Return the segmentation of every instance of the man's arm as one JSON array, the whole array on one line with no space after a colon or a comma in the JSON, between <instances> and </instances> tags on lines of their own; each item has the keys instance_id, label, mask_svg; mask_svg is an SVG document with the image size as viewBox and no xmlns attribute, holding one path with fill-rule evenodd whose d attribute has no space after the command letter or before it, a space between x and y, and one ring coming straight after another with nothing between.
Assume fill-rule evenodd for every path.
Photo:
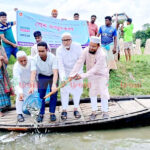
<instances>
[{"instance_id":1,"label":"man's arm","mask_svg":"<svg viewBox=\"0 0 150 150\"><path fill-rule=\"evenodd\" d=\"M97 73L104 72L102 71L106 68L104 67L108 67L106 65L106 55L101 55L103 56L99 56L95 65L89 70L85 73L81 73L83 74L79 75L79 79L82 78L82 79L87 78L92 76L96 73L99 72Z\"/></svg>"},{"instance_id":2,"label":"man's arm","mask_svg":"<svg viewBox=\"0 0 150 150\"><path fill-rule=\"evenodd\" d=\"M13 21L13 25L16 25L16 21Z\"/></svg>"},{"instance_id":3,"label":"man's arm","mask_svg":"<svg viewBox=\"0 0 150 150\"><path fill-rule=\"evenodd\" d=\"M18 12L18 8L14 8L15 13L17 10ZM16 25L16 21L15 22L14 20L13 25Z\"/></svg>"},{"instance_id":4,"label":"man's arm","mask_svg":"<svg viewBox=\"0 0 150 150\"><path fill-rule=\"evenodd\" d=\"M100 26L97 36L99 37L102 33L102 28Z\"/></svg>"},{"instance_id":5,"label":"man's arm","mask_svg":"<svg viewBox=\"0 0 150 150\"><path fill-rule=\"evenodd\" d=\"M124 14L127 18L128 19L129 18L125 12Z\"/></svg>"},{"instance_id":6,"label":"man's arm","mask_svg":"<svg viewBox=\"0 0 150 150\"><path fill-rule=\"evenodd\" d=\"M53 80L52 87L52 91L55 91L57 86L58 74L58 70L57 69L53 69Z\"/></svg>"},{"instance_id":7,"label":"man's arm","mask_svg":"<svg viewBox=\"0 0 150 150\"><path fill-rule=\"evenodd\" d=\"M117 30L115 28L113 33L114 41L114 47L112 51L113 51L113 55L114 54L116 53L117 43Z\"/></svg>"},{"instance_id":8,"label":"man's arm","mask_svg":"<svg viewBox=\"0 0 150 150\"><path fill-rule=\"evenodd\" d=\"M20 74L18 68L19 70L18 65L17 67L15 63L13 70L13 85L17 95L19 96L19 100L22 101L24 96L23 93L23 86L21 80Z\"/></svg>"},{"instance_id":9,"label":"man's arm","mask_svg":"<svg viewBox=\"0 0 150 150\"><path fill-rule=\"evenodd\" d=\"M97 34L98 36L98 26L96 25L95 37Z\"/></svg>"},{"instance_id":10,"label":"man's arm","mask_svg":"<svg viewBox=\"0 0 150 150\"><path fill-rule=\"evenodd\" d=\"M36 67L36 58L32 60L31 63L31 70L30 83L30 87L29 92L30 94L34 92L34 86L35 88L34 84L35 84L37 69L36 71L37 68Z\"/></svg>"},{"instance_id":11,"label":"man's arm","mask_svg":"<svg viewBox=\"0 0 150 150\"><path fill-rule=\"evenodd\" d=\"M58 48L56 52L56 56L58 63L58 67L60 79L61 81L65 81L66 80L66 76L64 67L63 60L61 53L60 54L59 50Z\"/></svg>"},{"instance_id":12,"label":"man's arm","mask_svg":"<svg viewBox=\"0 0 150 150\"><path fill-rule=\"evenodd\" d=\"M116 29L118 30L120 24L118 22L118 14L116 12Z\"/></svg>"},{"instance_id":13,"label":"man's arm","mask_svg":"<svg viewBox=\"0 0 150 150\"><path fill-rule=\"evenodd\" d=\"M5 38L4 34L0 34L1 39L6 43L14 47L15 49L17 46L17 45L11 42Z\"/></svg>"},{"instance_id":14,"label":"man's arm","mask_svg":"<svg viewBox=\"0 0 150 150\"><path fill-rule=\"evenodd\" d=\"M113 54L117 53L116 52L117 44L117 36L115 36L114 39L114 45Z\"/></svg>"},{"instance_id":15,"label":"man's arm","mask_svg":"<svg viewBox=\"0 0 150 150\"><path fill-rule=\"evenodd\" d=\"M79 72L81 69L81 67L83 67L86 57L86 49L82 51L81 55L74 66L70 74L70 78L74 78Z\"/></svg>"},{"instance_id":16,"label":"man's arm","mask_svg":"<svg viewBox=\"0 0 150 150\"><path fill-rule=\"evenodd\" d=\"M36 71L31 71L30 84L29 94L32 94L34 91L34 86L36 75Z\"/></svg>"}]
</instances>

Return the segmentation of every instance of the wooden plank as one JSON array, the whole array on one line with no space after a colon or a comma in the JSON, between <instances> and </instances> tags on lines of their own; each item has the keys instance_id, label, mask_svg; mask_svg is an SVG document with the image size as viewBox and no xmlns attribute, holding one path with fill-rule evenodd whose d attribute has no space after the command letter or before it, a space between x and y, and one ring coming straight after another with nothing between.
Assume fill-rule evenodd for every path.
<instances>
[{"instance_id":1,"label":"wooden plank","mask_svg":"<svg viewBox=\"0 0 150 150\"><path fill-rule=\"evenodd\" d=\"M8 124L19 125L17 126L22 125L32 125L34 124L34 120L30 115L26 115L24 114L25 121L23 122L17 122L17 115L15 110L10 111L6 112L4 117L0 118L0 124L4 124L4 125ZM43 121L41 124L53 124L51 125L56 124L58 124L59 120L59 114L58 109L59 111L59 106L57 106L56 109L56 114L57 120L54 122L50 122L50 117L49 108L47 108L45 109L45 113Z\"/></svg>"},{"instance_id":2,"label":"wooden plank","mask_svg":"<svg viewBox=\"0 0 150 150\"><path fill-rule=\"evenodd\" d=\"M134 100L126 100L124 101L119 101L117 102L120 106L123 110L124 108L124 111L127 113L125 114L134 113L140 111L145 110L145 108L139 104Z\"/></svg>"},{"instance_id":3,"label":"wooden plank","mask_svg":"<svg viewBox=\"0 0 150 150\"><path fill-rule=\"evenodd\" d=\"M145 107L149 109L150 107L150 99L136 99L137 102Z\"/></svg>"},{"instance_id":4,"label":"wooden plank","mask_svg":"<svg viewBox=\"0 0 150 150\"><path fill-rule=\"evenodd\" d=\"M125 111L119 106L117 102L111 102L109 105L109 114L110 118L115 117L121 116L125 114Z\"/></svg>"},{"instance_id":5,"label":"wooden plank","mask_svg":"<svg viewBox=\"0 0 150 150\"><path fill-rule=\"evenodd\" d=\"M124 110L115 102L109 102L109 112L108 112L110 117L115 117L120 116L125 114ZM86 121L90 121L90 116L92 112L91 106L90 102L89 104L83 104L85 103L81 104L82 111L85 119ZM95 120L102 119L103 119L102 116L101 108L101 104L102 103L98 102L98 108L97 115Z\"/></svg>"}]
</instances>

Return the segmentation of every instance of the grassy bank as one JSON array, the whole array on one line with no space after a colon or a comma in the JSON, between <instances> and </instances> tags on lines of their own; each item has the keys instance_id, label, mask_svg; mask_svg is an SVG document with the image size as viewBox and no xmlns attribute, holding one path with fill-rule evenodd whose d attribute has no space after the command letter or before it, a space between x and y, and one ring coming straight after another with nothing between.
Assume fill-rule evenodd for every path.
<instances>
[{"instance_id":1,"label":"grassy bank","mask_svg":"<svg viewBox=\"0 0 150 150\"><path fill-rule=\"evenodd\" d=\"M111 96L118 96L137 95L150 95L150 56L148 55L136 55L132 57L132 61L130 62L126 62L124 56L121 56L121 60L117 63L118 69L116 70L111 72L110 75L109 87L109 91ZM15 59L12 56L9 62L8 68L8 72L11 79L12 77L12 72L13 64L15 63ZM88 86L87 80L84 80L85 86L84 91L82 95L83 99L85 97L88 97L88 89L87 84ZM27 54L30 54L30 49L28 48L20 48L23 50L27 52ZM59 92L58 97L60 100L60 94ZM14 103L14 97L12 97Z\"/></svg>"}]
</instances>

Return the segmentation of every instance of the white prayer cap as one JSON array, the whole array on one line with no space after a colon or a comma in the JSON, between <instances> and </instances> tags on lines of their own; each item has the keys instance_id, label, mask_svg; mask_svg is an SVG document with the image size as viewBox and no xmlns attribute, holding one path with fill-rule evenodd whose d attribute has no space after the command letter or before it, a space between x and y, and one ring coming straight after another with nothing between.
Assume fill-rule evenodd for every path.
<instances>
[{"instance_id":1,"label":"white prayer cap","mask_svg":"<svg viewBox=\"0 0 150 150\"><path fill-rule=\"evenodd\" d=\"M72 35L68 32L64 32L61 36L61 40L64 36L70 36L72 39Z\"/></svg>"},{"instance_id":2,"label":"white prayer cap","mask_svg":"<svg viewBox=\"0 0 150 150\"><path fill-rule=\"evenodd\" d=\"M27 54L23 51L18 51L16 55L18 57L16 58L27 56Z\"/></svg>"},{"instance_id":3,"label":"white prayer cap","mask_svg":"<svg viewBox=\"0 0 150 150\"><path fill-rule=\"evenodd\" d=\"M100 44L101 43L101 39L100 38L95 36L91 36L90 38L90 42Z\"/></svg>"}]
</instances>

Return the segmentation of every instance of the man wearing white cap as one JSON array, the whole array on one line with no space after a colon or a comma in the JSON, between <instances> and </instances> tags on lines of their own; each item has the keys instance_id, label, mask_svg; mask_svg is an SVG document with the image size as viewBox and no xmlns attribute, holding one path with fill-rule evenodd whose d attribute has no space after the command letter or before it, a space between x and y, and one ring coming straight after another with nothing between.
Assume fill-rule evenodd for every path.
<instances>
[{"instance_id":1,"label":"man wearing white cap","mask_svg":"<svg viewBox=\"0 0 150 150\"><path fill-rule=\"evenodd\" d=\"M72 41L72 37L70 33L63 33L61 39L62 37L62 45L57 49L56 54L58 60L58 64L60 81L62 82L68 79L70 73L74 66L76 62L79 58L81 54L82 50L82 48L80 44L73 42ZM67 118L67 110L69 99L69 94L71 94L73 95L74 107L74 114L75 118L80 118L81 116L78 110L79 103L80 101L80 97L83 91L83 86L82 88L83 83L83 79L76 81L75 80L71 82L60 90L62 106L63 112L62 110L61 118L62 120L66 120ZM80 69L80 73L84 72L83 71L83 64Z\"/></svg>"},{"instance_id":2,"label":"man wearing white cap","mask_svg":"<svg viewBox=\"0 0 150 150\"><path fill-rule=\"evenodd\" d=\"M27 56L25 52L24 51L20 51L18 52L17 53L17 61L14 66L13 69L13 80L15 89L16 97L16 109L17 115L18 113L17 119L19 122L23 122L24 120L22 109L23 101L24 100L29 96L28 92L30 87L30 82L31 68L31 64L32 58L31 56Z\"/></svg>"},{"instance_id":3,"label":"man wearing white cap","mask_svg":"<svg viewBox=\"0 0 150 150\"><path fill-rule=\"evenodd\" d=\"M100 93L101 99L101 106L103 114L103 118L108 118L108 103L109 95L108 88L109 72L106 61L106 55L102 48L100 48L100 40L98 37L92 36L90 40L89 48L88 46L82 53L79 59L71 72L70 77L72 79L76 78L77 79L81 79L88 78L89 86L90 84L89 95L91 100L92 108L92 113L90 117L91 120L94 120L96 117L96 111L98 110L97 103L97 97ZM80 75L79 71L85 62L86 62L86 73L81 73Z\"/></svg>"}]
</instances>

